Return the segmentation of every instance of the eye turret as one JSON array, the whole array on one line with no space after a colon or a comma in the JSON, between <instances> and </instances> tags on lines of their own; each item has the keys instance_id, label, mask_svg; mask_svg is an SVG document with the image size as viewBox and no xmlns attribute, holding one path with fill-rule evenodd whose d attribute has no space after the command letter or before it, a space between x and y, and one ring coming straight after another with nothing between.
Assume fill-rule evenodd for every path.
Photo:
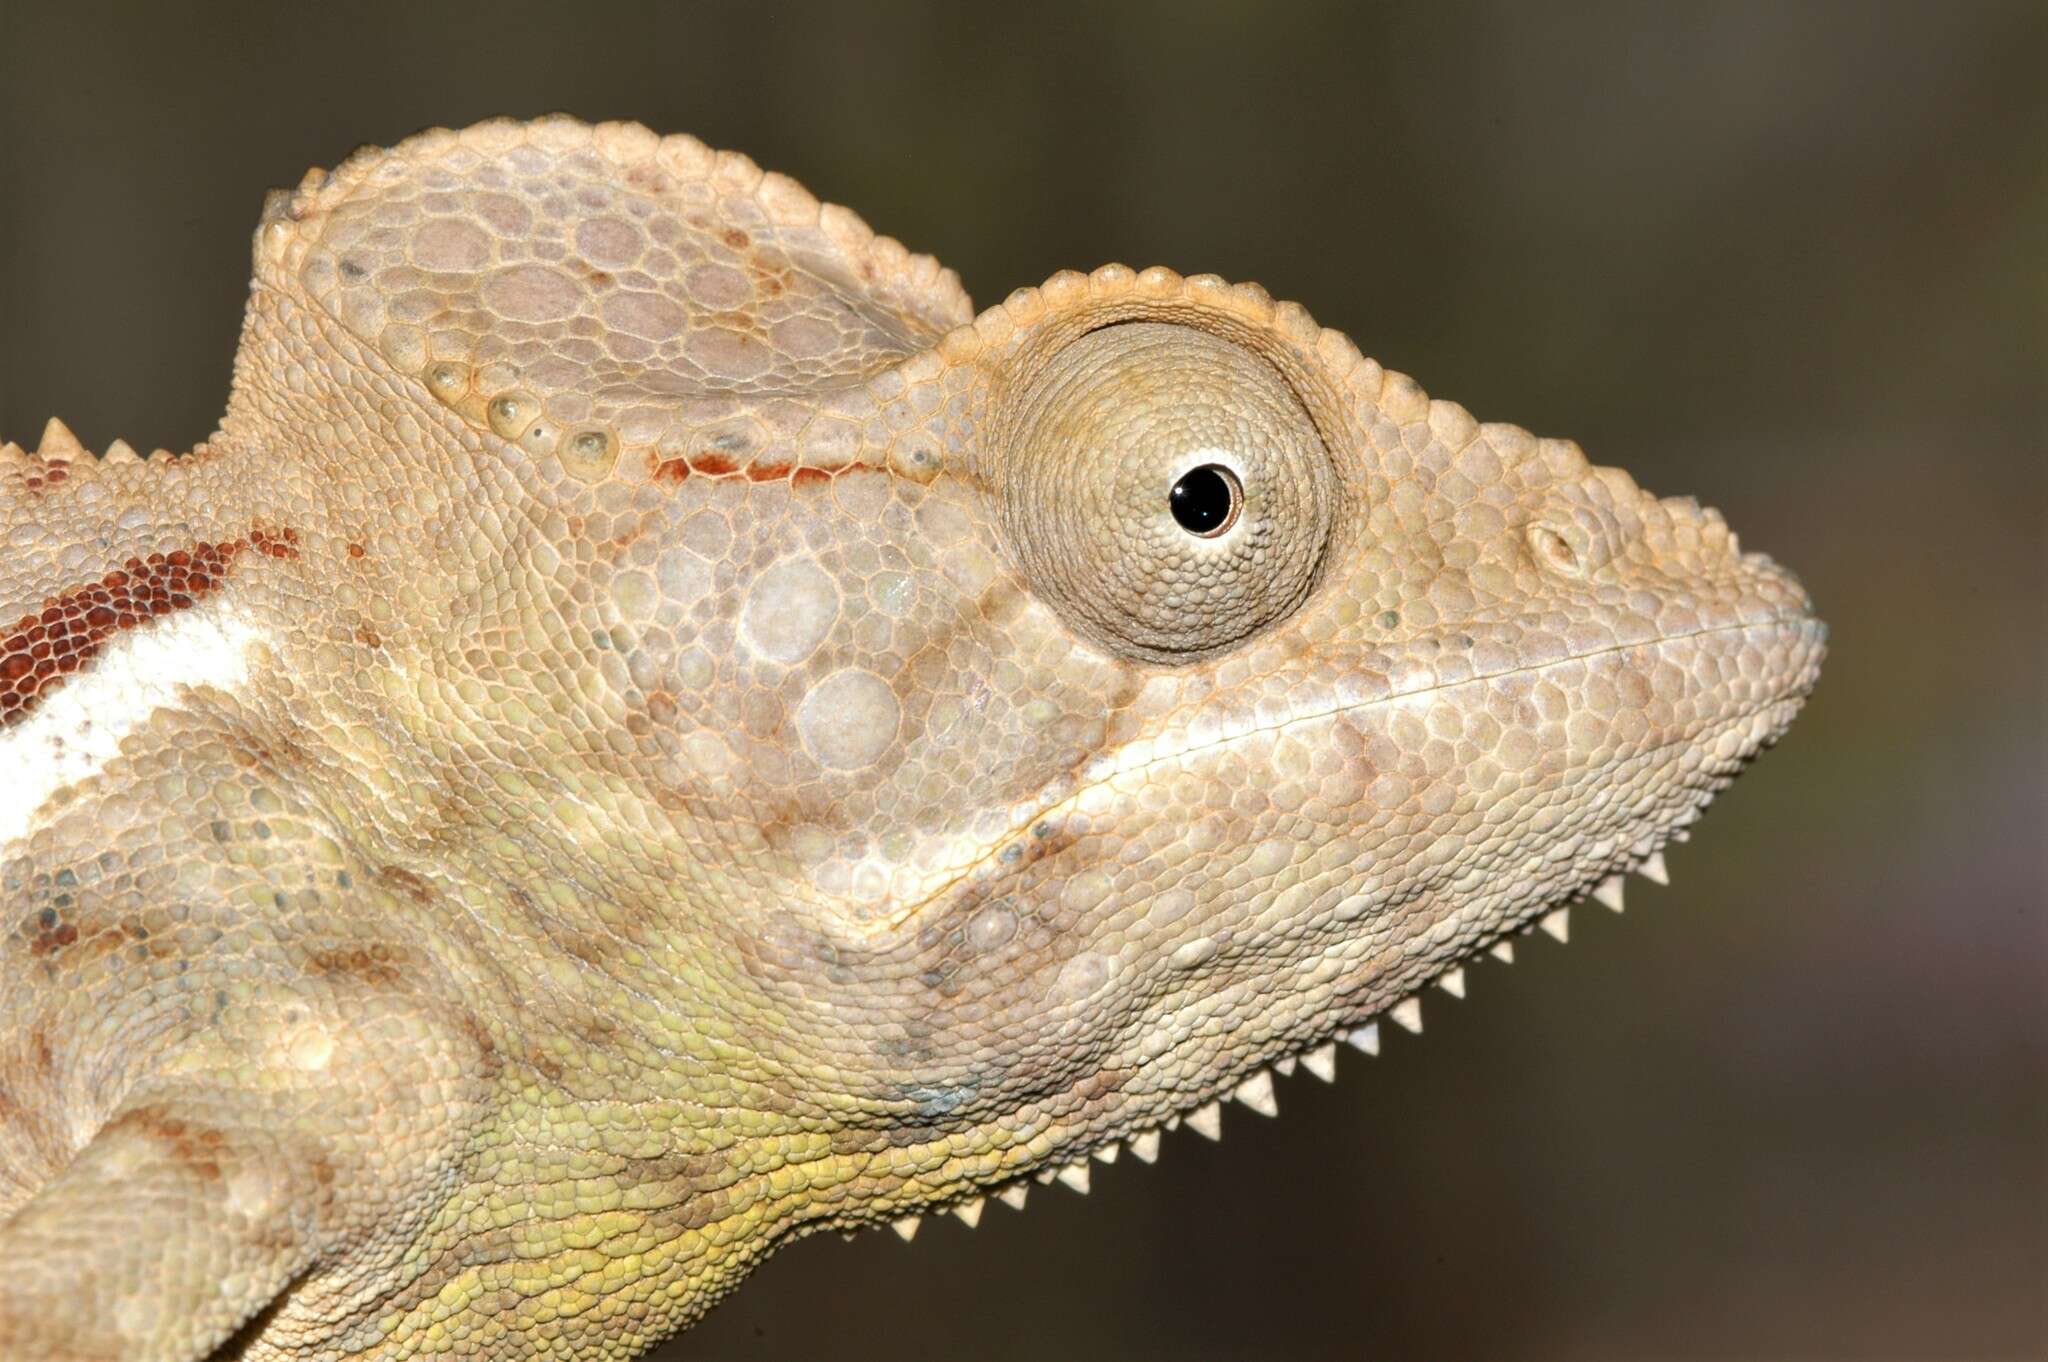
<instances>
[{"instance_id":1,"label":"eye turret","mask_svg":"<svg viewBox=\"0 0 2048 1362\"><path fill-rule=\"evenodd\" d=\"M1017 401L997 473L1004 531L1031 587L1079 631L1117 655L1168 663L1211 657L1289 616L1309 594L1323 565L1339 498L1336 468L1301 400L1270 363L1240 345L1190 326L1130 321L1088 332L1045 360Z\"/></svg>"}]
</instances>

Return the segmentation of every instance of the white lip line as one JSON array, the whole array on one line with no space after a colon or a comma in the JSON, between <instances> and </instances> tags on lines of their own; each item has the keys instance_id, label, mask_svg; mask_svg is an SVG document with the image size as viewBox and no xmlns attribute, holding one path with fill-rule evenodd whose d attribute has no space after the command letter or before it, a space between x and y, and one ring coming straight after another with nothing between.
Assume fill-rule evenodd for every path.
<instances>
[{"instance_id":1,"label":"white lip line","mask_svg":"<svg viewBox=\"0 0 2048 1362\"><path fill-rule=\"evenodd\" d=\"M1765 629L1779 629L1818 622L1810 613L1778 615L1765 620L1698 629L1637 643L1619 644L1542 663L1511 668L1384 695L1304 715L1292 716L1276 724L1242 730L1205 742L1158 755L1077 786L990 842L987 850L948 881L884 921L884 925L894 931L910 921L970 879L978 869L994 860L1003 848L1019 839L1029 828L1116 779L1252 737L1362 709L1504 677L1535 672L1616 653L1715 635ZM1731 716L1730 722L1745 716Z\"/></svg>"},{"instance_id":2,"label":"white lip line","mask_svg":"<svg viewBox=\"0 0 2048 1362\"><path fill-rule=\"evenodd\" d=\"M1690 639L1812 622L1811 615L1777 616L1767 620L1698 629L1636 643L1618 644L1535 664L1504 669L1377 696L1311 713L1291 716L1274 724L1249 728L1155 756L1081 785L1047 808L1056 809L1092 789L1124 775L1144 771L1161 762L1174 761L1261 734L1279 732L1296 725L1504 677L1534 673L1573 663L1638 649L1653 648Z\"/></svg>"}]
</instances>

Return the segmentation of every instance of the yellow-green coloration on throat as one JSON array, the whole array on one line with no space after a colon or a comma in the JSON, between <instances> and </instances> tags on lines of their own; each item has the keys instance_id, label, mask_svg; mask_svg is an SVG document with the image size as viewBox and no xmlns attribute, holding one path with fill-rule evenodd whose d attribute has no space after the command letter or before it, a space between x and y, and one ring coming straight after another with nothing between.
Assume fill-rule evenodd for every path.
<instances>
[{"instance_id":1,"label":"yellow-green coloration on throat","mask_svg":"<svg viewBox=\"0 0 2048 1362\"><path fill-rule=\"evenodd\" d=\"M1256 287L1158 269L1064 273L976 315L952 274L744 158L636 127L549 120L429 133L274 196L264 215L234 388L218 434L188 455L88 454L55 422L36 451L0 451L0 755L13 777L0 811L0 1359L199 1360L233 1337L241 1359L630 1358L689 1323L790 1237L1019 1204L1034 1181L1087 1190L1091 1160L1157 1157L1163 1130L1216 1134L1223 1100L1273 1113L1272 1068L1332 1076L1338 1041L1375 1051L1381 1016L1417 1030L1422 986L1464 990L1463 961L1538 925L1562 939L1570 902L1619 892L1792 717L1816 679L1825 635L1796 581L1689 499L1657 499L1566 443L1471 419Z\"/></svg>"}]
</instances>

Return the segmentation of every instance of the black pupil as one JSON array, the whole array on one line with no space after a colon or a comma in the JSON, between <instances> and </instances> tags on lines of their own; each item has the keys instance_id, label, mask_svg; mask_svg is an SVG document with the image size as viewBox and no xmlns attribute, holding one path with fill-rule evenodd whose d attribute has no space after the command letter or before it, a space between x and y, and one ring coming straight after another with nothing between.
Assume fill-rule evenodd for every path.
<instances>
[{"instance_id":1,"label":"black pupil","mask_svg":"<svg viewBox=\"0 0 2048 1362\"><path fill-rule=\"evenodd\" d=\"M1172 487L1169 494L1170 509L1177 523L1191 533L1201 535L1211 534L1226 523L1230 516L1234 498L1230 480L1223 470L1213 465L1205 465L1186 472Z\"/></svg>"}]
</instances>

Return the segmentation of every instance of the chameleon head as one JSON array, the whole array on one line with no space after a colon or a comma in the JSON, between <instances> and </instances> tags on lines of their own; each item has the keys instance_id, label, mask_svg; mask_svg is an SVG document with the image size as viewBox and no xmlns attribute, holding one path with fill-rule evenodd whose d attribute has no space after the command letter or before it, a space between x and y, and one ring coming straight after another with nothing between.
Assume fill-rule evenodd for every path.
<instances>
[{"instance_id":1,"label":"chameleon head","mask_svg":"<svg viewBox=\"0 0 2048 1362\"><path fill-rule=\"evenodd\" d=\"M736 489L708 542L739 569L730 603L734 661L698 669L697 720L678 715L681 750L709 763L778 869L766 914L735 947L790 1029L789 1049L831 1070L858 1100L939 1150L897 1204L937 1196L965 1166L982 1181L1142 1132L1379 1013L1471 953L1650 856L1790 720L1816 677L1824 636L1798 584L1689 499L1656 499L1567 444L1472 420L1255 289L1114 268L1019 294L880 386L903 406L870 462L768 500Z\"/></svg>"},{"instance_id":2,"label":"chameleon head","mask_svg":"<svg viewBox=\"0 0 2048 1362\"><path fill-rule=\"evenodd\" d=\"M0 588L22 608L0 650L0 751L29 752L27 791L0 800L1 896L30 894L0 952L0 1075L30 1099L77 1079L44 1126L99 1131L69 1165L0 1120L0 1247L36 1245L0 1302L0 1354L45 1356L75 1328L91 1356L196 1356L286 1292L257 1339L383 1358L449 1339L534 1337L582 1356L623 1356L704 1309L785 1233L903 1218L1035 1174L1086 1187L1087 1157L1125 1138L1144 1157L1176 1117L1211 1131L1220 1094L1271 1108L1264 1066L1362 1029L1466 957L1655 855L1793 714L1816 679L1824 635L1798 585L1690 500L1657 500L1565 443L1474 421L1255 287L1112 266L1021 291L976 318L952 275L744 158L632 125L553 119L436 131L308 177L266 212L230 410L202 458L86 460L60 425L34 457L0 447ZM134 1202L168 1238L72 1247L58 1228Z\"/></svg>"},{"instance_id":3,"label":"chameleon head","mask_svg":"<svg viewBox=\"0 0 2048 1362\"><path fill-rule=\"evenodd\" d=\"M432 136L418 158L502 168L468 201L371 157L280 201L262 232L246 368L226 428L302 429L304 458L347 457L328 432L359 427L415 458L356 458L337 482L441 570L347 600L381 639L350 742L414 723L434 763L404 770L406 743L385 744L357 763L391 798L355 802L368 824L434 790L433 818L473 826L457 838L482 908L570 974L625 976L630 987L564 1004L697 1057L704 1104L828 1134L858 1192L784 1198L812 1224L940 1202L1154 1127L1392 1006L1464 957L1654 854L1789 719L1816 678L1824 637L1798 584L1689 499L1656 499L1564 442L1474 420L1256 287L1158 269L1064 273L974 317L952 276L741 159L635 129L548 122ZM307 425L323 366L261 357L343 351L392 368L390 404L338 387L319 425ZM373 538L331 574L349 582L383 560ZM717 196L730 226L706 225L691 196Z\"/></svg>"}]
</instances>

